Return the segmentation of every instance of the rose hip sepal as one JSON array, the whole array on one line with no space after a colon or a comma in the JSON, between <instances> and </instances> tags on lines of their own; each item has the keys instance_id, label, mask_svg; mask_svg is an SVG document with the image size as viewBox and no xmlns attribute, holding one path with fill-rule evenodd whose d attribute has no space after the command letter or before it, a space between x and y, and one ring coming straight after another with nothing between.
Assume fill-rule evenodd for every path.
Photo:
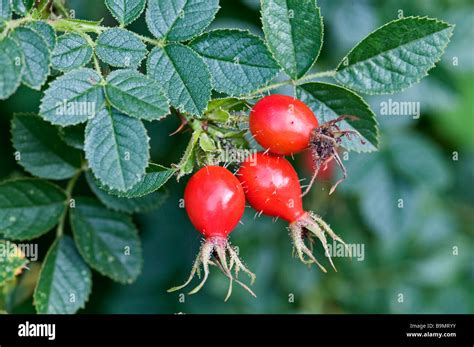
<instances>
[{"instance_id":1,"label":"rose hip sepal","mask_svg":"<svg viewBox=\"0 0 474 347\"><path fill-rule=\"evenodd\" d=\"M255 158L245 160L240 167L237 175L242 184L247 200L254 209L266 215L282 218L290 223L289 228L294 247L300 260L305 264L316 263L325 273L326 270L316 259L304 241L307 236L312 248L312 236L318 237L332 266L336 270L331 258L326 237L326 233L333 239L346 245L331 229L327 223L318 216L311 212L303 211L300 183L296 172L292 166L284 157L259 152ZM304 259L305 254L310 260Z\"/></svg>"},{"instance_id":2,"label":"rose hip sepal","mask_svg":"<svg viewBox=\"0 0 474 347\"><path fill-rule=\"evenodd\" d=\"M252 295L256 297L249 287L237 279L240 270L244 271L250 278L252 285L256 277L253 273L248 270L239 258L237 250L231 246L227 237L240 221L245 209L245 196L239 180L227 169L217 166L206 166L193 175L186 187L184 197L186 211L193 225L205 237L188 279L183 285L169 289L168 292L177 291L187 286L192 280L196 274L201 277L200 268L202 264L204 272L203 278L199 285L189 292L189 294L197 293L205 283L209 275L209 265L216 265L230 280L228 292L225 301L229 298L232 292L233 281L237 282ZM233 269L235 276L231 274Z\"/></svg>"}]
</instances>

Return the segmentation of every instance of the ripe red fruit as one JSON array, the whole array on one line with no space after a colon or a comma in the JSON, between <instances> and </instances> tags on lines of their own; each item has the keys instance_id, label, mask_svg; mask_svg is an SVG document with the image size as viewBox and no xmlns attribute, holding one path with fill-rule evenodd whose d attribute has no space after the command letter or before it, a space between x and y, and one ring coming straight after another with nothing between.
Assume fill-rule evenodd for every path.
<instances>
[{"instance_id":1,"label":"ripe red fruit","mask_svg":"<svg viewBox=\"0 0 474 347\"><path fill-rule=\"evenodd\" d=\"M304 237L308 236L312 242L312 236L316 236L321 241L331 265L335 268L330 255L326 238L326 233L335 240L345 244L331 229L327 223L313 213L304 211L301 196L301 189L297 174L291 164L283 157L259 152L252 160L248 159L242 163L237 175L243 186L247 200L254 209L266 215L279 217L289 222L290 233L296 252L303 263L315 263L325 272L325 268L319 263L304 242ZM303 259L305 254L310 260Z\"/></svg>"},{"instance_id":2,"label":"ripe red fruit","mask_svg":"<svg viewBox=\"0 0 474 347\"><path fill-rule=\"evenodd\" d=\"M263 98L256 103L250 113L250 131L257 142L265 149L273 154L284 155L291 155L310 148L316 167L313 173L312 179L302 195L306 195L312 186L321 167L325 166L334 159L343 171L343 178L336 182L330 191L330 195L335 189L347 176L345 168L336 150L342 142L341 136L355 134L361 136L356 130L341 130L337 123L346 118L354 120L358 117L344 115L320 125L315 115L307 105L299 100L288 96L274 94Z\"/></svg>"},{"instance_id":3,"label":"ripe red fruit","mask_svg":"<svg viewBox=\"0 0 474 347\"><path fill-rule=\"evenodd\" d=\"M230 271L234 270L236 278L240 269L249 275L253 284L255 275L246 268L238 257L236 249L232 247L228 241L228 236L240 221L245 209L245 197L242 186L236 177L225 168L217 166L206 166L193 175L186 187L184 197L186 211L193 225L205 238L188 279L182 286L171 288L169 292L178 290L188 285L196 273L200 274L200 268L202 264L204 271L204 277L200 284L188 294L193 294L199 291L207 280L209 273L209 265L216 265L231 280L226 300L230 297L232 289L232 282L236 281L254 296L256 296L248 287L233 276ZM226 263L229 256L230 264ZM215 260L210 259L214 255Z\"/></svg>"},{"instance_id":4,"label":"ripe red fruit","mask_svg":"<svg viewBox=\"0 0 474 347\"><path fill-rule=\"evenodd\" d=\"M302 102L295 98L283 95L274 94L263 98L255 104L251 111L249 120L250 126L250 130L257 142L264 148L275 154L286 155L290 155L301 151L308 148L313 131L318 127L318 121L311 109Z\"/></svg>"}]
</instances>

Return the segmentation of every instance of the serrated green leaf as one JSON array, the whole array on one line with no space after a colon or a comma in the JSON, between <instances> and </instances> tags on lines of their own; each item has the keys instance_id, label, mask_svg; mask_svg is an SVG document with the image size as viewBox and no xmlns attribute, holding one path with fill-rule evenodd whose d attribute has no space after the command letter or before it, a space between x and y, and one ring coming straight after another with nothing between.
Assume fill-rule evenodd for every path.
<instances>
[{"instance_id":1,"label":"serrated green leaf","mask_svg":"<svg viewBox=\"0 0 474 347\"><path fill-rule=\"evenodd\" d=\"M10 20L12 17L12 11L11 0L0 0L0 22Z\"/></svg>"},{"instance_id":2,"label":"serrated green leaf","mask_svg":"<svg viewBox=\"0 0 474 347\"><path fill-rule=\"evenodd\" d=\"M296 79L300 78L312 67L320 52L323 42L323 23L319 8L316 3L316 0L262 0L262 16L263 28L268 45L275 58L291 78Z\"/></svg>"},{"instance_id":3,"label":"serrated green leaf","mask_svg":"<svg viewBox=\"0 0 474 347\"><path fill-rule=\"evenodd\" d=\"M33 239L45 233L55 226L66 209L66 194L58 187L48 182L37 179L25 179L27 178L0 183L0 231L5 237L17 240Z\"/></svg>"},{"instance_id":4,"label":"serrated green leaf","mask_svg":"<svg viewBox=\"0 0 474 347\"><path fill-rule=\"evenodd\" d=\"M209 67L213 81L213 86L215 90L230 95L241 95L248 94L256 90L270 81L277 75L280 69L272 57L262 40L246 31L221 29L212 31L204 34L192 41L191 46L198 54L202 56Z\"/></svg>"},{"instance_id":5,"label":"serrated green leaf","mask_svg":"<svg viewBox=\"0 0 474 347\"><path fill-rule=\"evenodd\" d=\"M0 41L0 61L2 62L0 65L0 100L5 100L15 92L19 87L24 69L24 58L22 50L15 41L8 37Z\"/></svg>"},{"instance_id":6,"label":"serrated green leaf","mask_svg":"<svg viewBox=\"0 0 474 347\"><path fill-rule=\"evenodd\" d=\"M41 35L47 44L50 51L53 51L56 45L57 38L56 37L56 33L52 26L47 23L43 21L35 21L27 24L26 27L27 27L35 31L40 35Z\"/></svg>"},{"instance_id":7,"label":"serrated green leaf","mask_svg":"<svg viewBox=\"0 0 474 347\"><path fill-rule=\"evenodd\" d=\"M83 150L84 146L85 138L85 124L80 124L75 126L63 127L59 127L59 134L64 142L68 145L79 150Z\"/></svg>"},{"instance_id":8,"label":"serrated green leaf","mask_svg":"<svg viewBox=\"0 0 474 347\"><path fill-rule=\"evenodd\" d=\"M118 70L113 72L108 76L105 91L108 99L115 108L126 114L136 118L152 121L161 119L169 113L169 103L160 86L156 81L134 70Z\"/></svg>"},{"instance_id":9,"label":"serrated green leaf","mask_svg":"<svg viewBox=\"0 0 474 347\"><path fill-rule=\"evenodd\" d=\"M211 84L211 77L207 66L201 57L191 49L185 46L178 44L172 44L165 47L157 47L153 49L149 56L147 63L147 72L148 76L156 80L167 94L173 106L185 112L195 115L200 115L206 108L211 96L212 85Z\"/></svg>"},{"instance_id":10,"label":"serrated green leaf","mask_svg":"<svg viewBox=\"0 0 474 347\"><path fill-rule=\"evenodd\" d=\"M85 142L84 147L87 159L94 174L103 184L112 189L116 189L120 191L126 191L131 188L142 179L145 174L149 158L149 139L145 128L143 124L140 120L129 117L113 109L104 108L86 125Z\"/></svg>"},{"instance_id":11,"label":"serrated green leaf","mask_svg":"<svg viewBox=\"0 0 474 347\"><path fill-rule=\"evenodd\" d=\"M175 172L175 170L158 165L159 164L150 163L146 171L146 173L143 179L129 190L125 192L121 192L116 190L112 190L108 188L103 186L98 182L100 189L107 191L108 193L119 197L132 198L137 198L145 196L154 192L158 190L168 182Z\"/></svg>"},{"instance_id":12,"label":"serrated green leaf","mask_svg":"<svg viewBox=\"0 0 474 347\"><path fill-rule=\"evenodd\" d=\"M50 84L48 89L46 90L40 106L40 116L46 120L54 124L63 126L74 125L85 122L90 118L94 117L97 112L102 108L105 102L105 98L101 84L101 78L94 70L86 68L76 70L72 71L58 78Z\"/></svg>"},{"instance_id":13,"label":"serrated green leaf","mask_svg":"<svg viewBox=\"0 0 474 347\"><path fill-rule=\"evenodd\" d=\"M107 276L116 281L124 283L131 283L137 278L141 271L142 263L142 251L136 228L132 222L129 216L116 212L107 209L94 200L85 198L80 198L76 200L76 208L71 211L70 219L74 235L79 251L88 264L93 268L102 274Z\"/></svg>"},{"instance_id":14,"label":"serrated green leaf","mask_svg":"<svg viewBox=\"0 0 474 347\"><path fill-rule=\"evenodd\" d=\"M6 282L11 280L21 273L24 268L28 262L21 250L17 245L8 241L0 240L0 287Z\"/></svg>"},{"instance_id":15,"label":"serrated green leaf","mask_svg":"<svg viewBox=\"0 0 474 347\"><path fill-rule=\"evenodd\" d=\"M125 29L117 28L112 28L101 33L98 37L96 43L96 52L99 58L104 62L114 67L132 68L136 68L145 57L147 53L146 45L132 32Z\"/></svg>"},{"instance_id":16,"label":"serrated green leaf","mask_svg":"<svg viewBox=\"0 0 474 347\"><path fill-rule=\"evenodd\" d=\"M93 54L93 49L82 35L75 33L68 33L59 37L55 48L52 55L52 65L54 69L62 71L69 71L83 66L89 63Z\"/></svg>"},{"instance_id":17,"label":"serrated green leaf","mask_svg":"<svg viewBox=\"0 0 474 347\"><path fill-rule=\"evenodd\" d=\"M371 94L380 94L391 93L403 90L416 83L423 78L441 57L449 41L453 31L453 27L447 23L430 18L408 17L392 21L373 32L359 43L343 60L337 69L336 79L345 86L362 93Z\"/></svg>"},{"instance_id":18,"label":"serrated green leaf","mask_svg":"<svg viewBox=\"0 0 474 347\"><path fill-rule=\"evenodd\" d=\"M356 135L342 137L342 146L347 149L359 152L368 152L376 150L378 146L378 128L376 119L374 114L367 103L358 95L351 91L342 87L330 84L313 82L301 85L296 88L297 97L311 108L315 114L320 124L334 119L342 115L356 116L358 120L346 119L337 124L343 130L354 130L359 132L362 138ZM365 144L361 144L361 140L365 141Z\"/></svg>"},{"instance_id":19,"label":"serrated green leaf","mask_svg":"<svg viewBox=\"0 0 474 347\"><path fill-rule=\"evenodd\" d=\"M39 278L34 294L34 303L36 307L36 311L41 314L73 314L85 306L92 289L92 276L89 268L79 254L73 240L68 236L63 236L56 240L50 248L43 263Z\"/></svg>"},{"instance_id":20,"label":"serrated green leaf","mask_svg":"<svg viewBox=\"0 0 474 347\"><path fill-rule=\"evenodd\" d=\"M172 41L183 41L191 39L202 32L213 20L219 8L219 0L149 0L146 15L146 20L149 30L155 37Z\"/></svg>"},{"instance_id":21,"label":"serrated green leaf","mask_svg":"<svg viewBox=\"0 0 474 347\"><path fill-rule=\"evenodd\" d=\"M65 179L71 177L78 171L81 166L81 152L66 145L59 136L58 131L54 126L35 115L20 114L14 116L11 123L12 141L15 149L20 157L19 163L29 172L35 176L48 179Z\"/></svg>"},{"instance_id":22,"label":"serrated green leaf","mask_svg":"<svg viewBox=\"0 0 474 347\"><path fill-rule=\"evenodd\" d=\"M141 13L145 10L146 0L105 0L105 3L112 15L119 23L125 26L131 23L140 17Z\"/></svg>"},{"instance_id":23,"label":"serrated green leaf","mask_svg":"<svg viewBox=\"0 0 474 347\"><path fill-rule=\"evenodd\" d=\"M142 197L130 198L113 195L100 187L100 183L96 180L90 172L87 172L86 178L90 188L101 202L110 209L117 211L131 214L136 213L147 212L160 207L167 198L168 194L164 192L155 192Z\"/></svg>"},{"instance_id":24,"label":"serrated green leaf","mask_svg":"<svg viewBox=\"0 0 474 347\"><path fill-rule=\"evenodd\" d=\"M39 90L46 80L50 72L50 63L51 59L49 50L47 44L41 35L29 28L25 27L16 28L11 37L16 40L23 53L25 66L22 77L22 83L34 89Z\"/></svg>"},{"instance_id":25,"label":"serrated green leaf","mask_svg":"<svg viewBox=\"0 0 474 347\"><path fill-rule=\"evenodd\" d=\"M26 16L28 12L32 7L34 0L11 0L12 4L12 8L15 13L21 16Z\"/></svg>"}]
</instances>

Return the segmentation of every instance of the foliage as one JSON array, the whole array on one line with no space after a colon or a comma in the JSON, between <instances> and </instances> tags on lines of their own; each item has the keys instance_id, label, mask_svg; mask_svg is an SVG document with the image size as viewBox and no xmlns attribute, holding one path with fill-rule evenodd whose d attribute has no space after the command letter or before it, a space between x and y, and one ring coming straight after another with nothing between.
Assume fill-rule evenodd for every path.
<instances>
[{"instance_id":1,"label":"foliage","mask_svg":"<svg viewBox=\"0 0 474 347\"><path fill-rule=\"evenodd\" d=\"M309 105L323 122L349 113L358 119L343 121L341 128L361 132L364 143L344 139L342 145L346 151L371 152L378 150L381 141L378 121L370 106L359 94L386 94L401 91L420 81L441 58L453 32L453 26L436 19L424 17L404 17L394 20L374 31L353 48L336 68L328 71L313 70L323 47L324 28L321 11L315 0L263 0L261 4L263 38L241 29L208 29L219 10L219 1L179 0L105 0L105 5L120 26L114 27L95 22L70 18L61 1L54 1L54 7L45 6L45 1L32 2L0 0L0 101L9 98L23 85L43 92L38 114L17 114L11 121L11 136L18 163L32 176L6 180L0 184L0 235L11 240L28 240L37 238L56 227L56 235L43 262L34 295L35 306L39 313L73 313L85 305L91 291L91 268L119 283L130 283L138 278L142 267L142 246L131 214L159 207L167 196L162 187L175 175L180 178L207 164L220 164L219 153L226 148L248 148L254 146L246 137L245 116L249 105L264 94L285 86L294 86L294 94ZM446 170L436 159L427 163L437 150L420 151L418 155L426 160L413 164L406 157L390 155L386 149L366 159L383 158L367 171L367 176L385 175L387 195L370 186L378 178L366 178L371 200L366 198L362 210L372 228L392 232L398 219L395 214L386 218L394 223L381 226L376 209L396 197L397 182L391 180L390 161L411 169L404 172L409 182L424 174L427 165L433 170L425 179L439 188L447 185ZM167 167L151 162L149 126L171 115L178 115L193 133L181 159L173 158L174 164ZM409 138L401 140L387 136L394 152L426 147L424 143L413 143ZM77 196L74 189L83 174L96 199ZM152 36L144 36L131 30L143 17ZM323 78L332 78L335 84L319 81ZM73 238L64 234L69 226L72 230ZM358 190L350 193L361 196L365 193Z\"/></svg>"}]
</instances>

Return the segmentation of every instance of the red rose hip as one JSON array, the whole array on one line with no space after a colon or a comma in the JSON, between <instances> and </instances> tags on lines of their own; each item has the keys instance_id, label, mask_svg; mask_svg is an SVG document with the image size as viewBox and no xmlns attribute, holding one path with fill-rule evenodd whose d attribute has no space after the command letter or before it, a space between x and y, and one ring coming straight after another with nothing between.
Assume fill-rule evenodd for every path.
<instances>
[{"instance_id":1,"label":"red rose hip","mask_svg":"<svg viewBox=\"0 0 474 347\"><path fill-rule=\"evenodd\" d=\"M270 154L259 153L252 160L248 159L242 163L237 175L243 186L247 200L254 209L266 215L279 217L289 222L289 229L295 249L301 261L305 263L315 263L325 272L325 268L318 262L310 250L305 244L305 235L311 241L314 236L320 240L325 250L326 255L334 269L334 265L331 258L326 238L326 234L345 245L343 241L334 233L326 222L313 213L304 211L301 196L301 189L298 177L292 165L283 157ZM310 260L304 259L305 254Z\"/></svg>"},{"instance_id":2,"label":"red rose hip","mask_svg":"<svg viewBox=\"0 0 474 347\"><path fill-rule=\"evenodd\" d=\"M245 196L239 180L227 169L217 166L206 166L193 175L186 187L184 197L186 211L193 225L205 238L188 279L183 285L167 290L171 292L181 289L188 285L198 272L199 275L201 264L205 273L200 284L188 294L193 294L199 291L207 280L209 273L209 265L215 265L230 279L229 289L225 301L230 297L232 290L232 283L235 281L254 296L256 295L243 283L237 279L240 269L250 276L252 284L255 279L255 275L247 269L238 256L238 252L228 242L228 236L239 222L244 212L245 206ZM235 272L235 278L231 272Z\"/></svg>"},{"instance_id":3,"label":"red rose hip","mask_svg":"<svg viewBox=\"0 0 474 347\"><path fill-rule=\"evenodd\" d=\"M289 155L300 152L308 147L314 129L318 127L318 121L316 117L309 107L299 100L289 96L275 94L263 98L255 104L251 111L249 120L250 126L250 130L256 140L264 149L268 149L271 153L283 155Z\"/></svg>"},{"instance_id":4,"label":"red rose hip","mask_svg":"<svg viewBox=\"0 0 474 347\"><path fill-rule=\"evenodd\" d=\"M280 155L291 155L309 148L315 165L312 177L302 196L306 195L310 190L321 168L325 168L333 159L343 171L343 178L337 181L330 191L330 195L347 176L345 168L336 149L341 145L343 136L360 135L356 130L351 129L342 130L337 124L345 118L354 121L358 117L347 115L342 115L325 123L320 125L315 115L305 103L297 99L283 95L274 94L264 97L255 104L250 113L249 121L250 125L250 131L255 140L268 152Z\"/></svg>"}]
</instances>

